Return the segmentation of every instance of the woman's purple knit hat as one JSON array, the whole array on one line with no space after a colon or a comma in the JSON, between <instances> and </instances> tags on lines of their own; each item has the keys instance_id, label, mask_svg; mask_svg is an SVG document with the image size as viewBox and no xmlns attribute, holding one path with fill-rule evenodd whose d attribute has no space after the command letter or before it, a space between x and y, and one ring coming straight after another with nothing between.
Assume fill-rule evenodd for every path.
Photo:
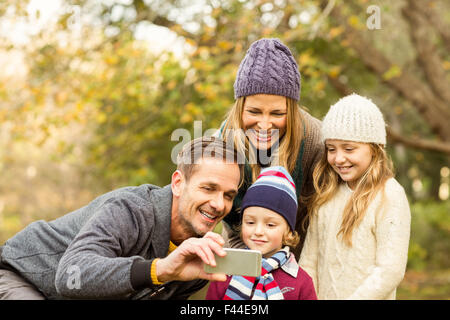
<instances>
[{"instance_id":1,"label":"woman's purple knit hat","mask_svg":"<svg viewBox=\"0 0 450 320\"><path fill-rule=\"evenodd\" d=\"M234 86L235 99L243 96L247 96L257 94L270 94L279 95L291 98L298 101L300 97L300 88L301 84L300 75L297 64L290 50L279 39L273 38L264 38L254 42L250 47L240 65L238 71Z\"/></svg>"}]
</instances>

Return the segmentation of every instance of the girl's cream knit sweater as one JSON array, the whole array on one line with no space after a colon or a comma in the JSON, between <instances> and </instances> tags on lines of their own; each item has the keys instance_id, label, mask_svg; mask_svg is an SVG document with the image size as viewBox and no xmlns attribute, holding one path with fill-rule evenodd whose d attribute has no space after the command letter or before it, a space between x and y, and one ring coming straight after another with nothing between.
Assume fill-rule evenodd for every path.
<instances>
[{"instance_id":1,"label":"girl's cream knit sweater","mask_svg":"<svg viewBox=\"0 0 450 320\"><path fill-rule=\"evenodd\" d=\"M384 196L382 191L377 195L369 206L360 225L353 230L352 241L352 247L347 246L343 241L341 235L337 236L341 226L343 210L352 193L347 184L341 184L334 198L321 207L311 221L300 258L299 264L313 279L317 293L318 299L395 299L396 289L403 278L406 268L410 230L410 211L408 201L403 188L395 179L391 178L386 182Z\"/></svg>"}]
</instances>

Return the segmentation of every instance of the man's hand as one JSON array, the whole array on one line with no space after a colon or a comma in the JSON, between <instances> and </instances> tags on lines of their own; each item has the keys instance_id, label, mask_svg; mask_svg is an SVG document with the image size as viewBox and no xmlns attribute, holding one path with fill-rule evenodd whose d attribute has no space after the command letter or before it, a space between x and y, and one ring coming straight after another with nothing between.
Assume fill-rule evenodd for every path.
<instances>
[{"instance_id":1,"label":"man's hand","mask_svg":"<svg viewBox=\"0 0 450 320\"><path fill-rule=\"evenodd\" d=\"M156 273L159 281L164 282L175 280L187 281L195 279L204 279L212 281L226 281L226 274L212 274L206 273L203 269L203 262L212 266L216 266L216 262L214 257L214 253L220 256L225 256L226 252L223 250L224 240L220 235L213 232L209 232L202 238L190 238L182 242L180 246L165 258L156 261Z\"/></svg>"}]
</instances>

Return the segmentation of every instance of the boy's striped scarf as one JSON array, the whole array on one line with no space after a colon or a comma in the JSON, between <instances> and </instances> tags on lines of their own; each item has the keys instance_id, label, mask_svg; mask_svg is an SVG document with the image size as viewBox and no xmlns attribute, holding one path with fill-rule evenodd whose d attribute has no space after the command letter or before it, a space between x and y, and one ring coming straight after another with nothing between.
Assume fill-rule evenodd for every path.
<instances>
[{"instance_id":1,"label":"boy's striped scarf","mask_svg":"<svg viewBox=\"0 0 450 320\"><path fill-rule=\"evenodd\" d=\"M283 300L284 298L277 283L270 272L280 267L289 260L289 246L275 253L272 257L266 259L262 258L262 268L260 277L237 276L233 276L230 282L224 297L224 300ZM252 296L253 288L255 288L253 294Z\"/></svg>"}]
</instances>

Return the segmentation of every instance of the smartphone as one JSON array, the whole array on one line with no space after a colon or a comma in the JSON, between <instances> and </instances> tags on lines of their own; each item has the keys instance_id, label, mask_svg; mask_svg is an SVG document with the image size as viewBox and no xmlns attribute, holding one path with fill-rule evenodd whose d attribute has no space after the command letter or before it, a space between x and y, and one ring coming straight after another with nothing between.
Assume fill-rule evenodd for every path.
<instances>
[{"instance_id":1,"label":"smartphone","mask_svg":"<svg viewBox=\"0 0 450 320\"><path fill-rule=\"evenodd\" d=\"M241 249L223 248L227 252L226 256L222 257L215 255L216 267L204 264L204 268L205 272L210 273L223 273L229 275L236 275L258 277L261 273L261 267L262 256L260 251L254 250Z\"/></svg>"}]
</instances>

